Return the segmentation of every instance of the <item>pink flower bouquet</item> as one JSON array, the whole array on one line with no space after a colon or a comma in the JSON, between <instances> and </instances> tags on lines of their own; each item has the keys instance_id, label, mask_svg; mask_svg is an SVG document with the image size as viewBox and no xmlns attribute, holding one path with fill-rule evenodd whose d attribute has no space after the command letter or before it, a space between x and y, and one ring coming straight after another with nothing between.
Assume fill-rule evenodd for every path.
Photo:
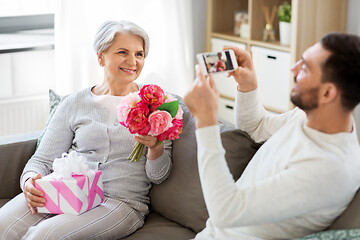
<instances>
[{"instance_id":1,"label":"pink flower bouquet","mask_svg":"<svg viewBox=\"0 0 360 240\"><path fill-rule=\"evenodd\" d=\"M117 116L119 123L129 129L130 133L142 135L149 135L157 137L158 141L161 142L165 140L175 140L181 134L183 125L182 124L183 111L180 106L178 100L169 94L166 95L160 87L156 85L149 84L144 86L137 92L131 93L125 96L118 108ZM134 146L134 149L127 159L135 162L140 160L144 147L144 145L137 142Z\"/></svg>"}]
</instances>

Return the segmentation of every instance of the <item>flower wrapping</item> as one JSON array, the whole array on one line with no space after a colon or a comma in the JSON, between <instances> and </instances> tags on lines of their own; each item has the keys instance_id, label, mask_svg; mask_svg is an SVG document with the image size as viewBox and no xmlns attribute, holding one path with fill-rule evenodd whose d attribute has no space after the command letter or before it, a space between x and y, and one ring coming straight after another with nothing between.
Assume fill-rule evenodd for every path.
<instances>
[{"instance_id":1,"label":"flower wrapping","mask_svg":"<svg viewBox=\"0 0 360 240\"><path fill-rule=\"evenodd\" d=\"M142 135L149 135L157 137L158 141L161 142L165 140L176 140L182 132L183 124L182 125L183 111L178 100L169 94L165 94L163 90L158 85L148 84L150 85L145 85L137 92L128 94L121 102L121 103L118 107L117 116L120 124L129 129L130 133ZM139 161L142 155L144 144L136 143L133 150L128 159L132 161Z\"/></svg>"},{"instance_id":2,"label":"flower wrapping","mask_svg":"<svg viewBox=\"0 0 360 240\"><path fill-rule=\"evenodd\" d=\"M57 170L61 169L61 174L57 171L56 171L35 181L35 187L43 192L46 200L44 207L38 207L37 209L39 213L64 214L62 213L78 214L82 213L101 204L104 200L103 187L101 172L100 170L89 170L85 167L84 162L82 157L77 156L76 151L69 154L63 154L63 158L54 160L54 165ZM72 160L71 167L64 165ZM73 172L74 169L78 171Z\"/></svg>"}]
</instances>

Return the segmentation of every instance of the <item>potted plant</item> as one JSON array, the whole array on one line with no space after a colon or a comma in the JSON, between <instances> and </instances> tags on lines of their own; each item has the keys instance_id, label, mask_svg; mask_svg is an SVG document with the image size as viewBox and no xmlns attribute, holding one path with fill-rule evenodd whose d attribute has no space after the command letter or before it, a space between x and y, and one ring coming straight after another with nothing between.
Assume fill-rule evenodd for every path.
<instances>
[{"instance_id":1,"label":"potted plant","mask_svg":"<svg viewBox=\"0 0 360 240\"><path fill-rule=\"evenodd\" d=\"M285 45L289 45L290 44L291 28L291 5L287 2L285 2L279 6L278 11L279 24L280 34L280 43Z\"/></svg>"}]
</instances>

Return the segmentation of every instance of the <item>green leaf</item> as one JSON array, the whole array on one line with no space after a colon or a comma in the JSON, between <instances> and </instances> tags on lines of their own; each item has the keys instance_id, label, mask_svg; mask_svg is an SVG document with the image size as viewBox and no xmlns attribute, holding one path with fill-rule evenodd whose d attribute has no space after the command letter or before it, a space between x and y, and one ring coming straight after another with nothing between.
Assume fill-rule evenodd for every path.
<instances>
[{"instance_id":1,"label":"green leaf","mask_svg":"<svg viewBox=\"0 0 360 240\"><path fill-rule=\"evenodd\" d=\"M170 115L174 118L176 115L178 111L179 106L179 102L177 99L176 101L163 103L163 104L158 107L157 110L164 110L170 113Z\"/></svg>"},{"instance_id":2,"label":"green leaf","mask_svg":"<svg viewBox=\"0 0 360 240\"><path fill-rule=\"evenodd\" d=\"M278 11L278 15L279 21L286 22L291 22L291 5L287 2L285 2L279 6Z\"/></svg>"}]
</instances>

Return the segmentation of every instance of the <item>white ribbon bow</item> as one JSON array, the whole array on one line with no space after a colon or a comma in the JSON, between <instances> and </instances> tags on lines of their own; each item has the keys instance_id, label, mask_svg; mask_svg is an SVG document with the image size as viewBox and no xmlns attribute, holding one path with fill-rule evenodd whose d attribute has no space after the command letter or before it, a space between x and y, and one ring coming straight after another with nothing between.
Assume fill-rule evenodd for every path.
<instances>
[{"instance_id":1,"label":"white ribbon bow","mask_svg":"<svg viewBox=\"0 0 360 240\"><path fill-rule=\"evenodd\" d=\"M81 155L78 155L76 151L73 151L68 154L69 153L63 153L61 158L56 158L53 163L53 170L57 177L70 178L71 178L72 174L84 175L88 175L87 174L89 170L89 166L86 163L86 157Z\"/></svg>"}]
</instances>

